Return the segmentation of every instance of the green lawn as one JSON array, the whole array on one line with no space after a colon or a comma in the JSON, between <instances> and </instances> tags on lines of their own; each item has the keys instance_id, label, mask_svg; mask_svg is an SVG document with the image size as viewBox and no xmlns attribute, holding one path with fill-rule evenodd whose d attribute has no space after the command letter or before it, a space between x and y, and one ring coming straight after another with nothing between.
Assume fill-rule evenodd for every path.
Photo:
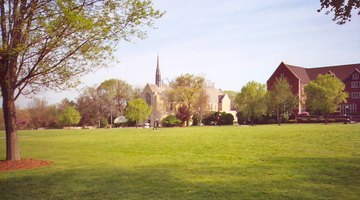
<instances>
[{"instance_id":1,"label":"green lawn","mask_svg":"<svg viewBox=\"0 0 360 200\"><path fill-rule=\"evenodd\" d=\"M31 158L56 162L52 166L30 170L0 172L0 199L360 199L360 124L345 125L341 124L307 124L303 125L272 125L249 127L238 126L222 127L165 128L160 130L127 128L94 130L57 130L25 131L19 132L19 138L22 158ZM5 143L4 132L0 132L0 159L3 160L5 155Z\"/></svg>"}]
</instances>

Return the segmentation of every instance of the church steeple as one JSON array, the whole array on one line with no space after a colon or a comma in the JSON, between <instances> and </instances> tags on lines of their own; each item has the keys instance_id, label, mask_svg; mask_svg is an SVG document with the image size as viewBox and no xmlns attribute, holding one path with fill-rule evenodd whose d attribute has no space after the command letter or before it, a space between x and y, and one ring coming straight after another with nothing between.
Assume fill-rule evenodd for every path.
<instances>
[{"instance_id":1,"label":"church steeple","mask_svg":"<svg viewBox=\"0 0 360 200\"><path fill-rule=\"evenodd\" d=\"M156 72L155 83L159 88L161 85L161 75L159 65L159 55L157 55L157 65Z\"/></svg>"}]
</instances>

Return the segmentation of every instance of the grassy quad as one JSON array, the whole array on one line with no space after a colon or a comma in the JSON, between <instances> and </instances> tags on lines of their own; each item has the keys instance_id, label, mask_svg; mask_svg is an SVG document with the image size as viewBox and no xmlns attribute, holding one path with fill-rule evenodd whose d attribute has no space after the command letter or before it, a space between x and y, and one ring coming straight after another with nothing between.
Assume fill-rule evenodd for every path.
<instances>
[{"instance_id":1,"label":"grassy quad","mask_svg":"<svg viewBox=\"0 0 360 200\"><path fill-rule=\"evenodd\" d=\"M38 169L7 172L0 172L0 191L1 199L360 199L360 124L351 125L335 124L330 125L314 124L305 125L273 125L249 127L238 126L220 127L165 128L160 130L128 128L124 129L23 131L19 133L19 138L22 158L33 158L54 161L54 165ZM0 132L0 159L3 160L5 155L5 143L4 132Z\"/></svg>"}]
</instances>

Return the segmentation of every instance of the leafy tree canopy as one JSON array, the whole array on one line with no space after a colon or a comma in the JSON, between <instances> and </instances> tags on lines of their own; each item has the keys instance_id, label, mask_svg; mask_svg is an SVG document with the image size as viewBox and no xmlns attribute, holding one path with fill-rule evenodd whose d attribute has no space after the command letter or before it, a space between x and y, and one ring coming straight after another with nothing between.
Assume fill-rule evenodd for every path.
<instances>
[{"instance_id":1,"label":"leafy tree canopy","mask_svg":"<svg viewBox=\"0 0 360 200\"><path fill-rule=\"evenodd\" d=\"M192 74L186 74L178 77L172 82L170 84L171 89L169 90L168 95L170 99L170 101L174 101L186 105L191 109L191 107L195 102L200 94L200 93L205 87L205 80L203 77L191 75Z\"/></svg>"},{"instance_id":2,"label":"leafy tree canopy","mask_svg":"<svg viewBox=\"0 0 360 200\"><path fill-rule=\"evenodd\" d=\"M243 88L242 86L241 92L237 95L236 100L239 109L243 114L243 116L247 118L251 118L252 124L253 126L254 122L254 119L259 116L263 114L265 111L265 104L266 86L263 84L258 83L254 81L249 81Z\"/></svg>"},{"instance_id":3,"label":"leafy tree canopy","mask_svg":"<svg viewBox=\"0 0 360 200\"><path fill-rule=\"evenodd\" d=\"M308 110L314 111L318 111L325 115L336 111L340 103L346 102L346 98L348 97L348 93L345 90L345 85L342 81L335 77L330 74L321 75L321 73L315 80L311 81L306 85L304 89L306 94L306 106Z\"/></svg>"},{"instance_id":4,"label":"leafy tree canopy","mask_svg":"<svg viewBox=\"0 0 360 200\"><path fill-rule=\"evenodd\" d=\"M287 80L283 78L277 79L279 78L277 78L272 88L268 91L267 96L267 100L268 110L271 112L275 112L276 114L279 125L280 125L281 120L280 115L283 113L288 112L292 112L292 109L296 106L297 102L298 101L296 96L292 94L291 87Z\"/></svg>"},{"instance_id":5,"label":"leafy tree canopy","mask_svg":"<svg viewBox=\"0 0 360 200\"><path fill-rule=\"evenodd\" d=\"M134 37L144 38L145 33L140 29L145 26L153 26L154 20L162 16L162 12L153 8L151 0L69 0L48 1L44 0L24 0L20 1L0 1L0 86L3 99L3 108L6 130L6 160L19 160L20 158L17 142L16 127L16 117L15 100L22 94L29 94L44 88L57 88L72 86L77 83L77 78L80 74L91 71L100 67L105 67L112 55L113 50L120 40L129 40Z\"/></svg>"},{"instance_id":6,"label":"leafy tree canopy","mask_svg":"<svg viewBox=\"0 0 360 200\"><path fill-rule=\"evenodd\" d=\"M59 121L64 125L69 125L67 126L75 125L79 123L81 118L80 114L74 107L70 106L68 106L59 116Z\"/></svg>"},{"instance_id":7,"label":"leafy tree canopy","mask_svg":"<svg viewBox=\"0 0 360 200\"><path fill-rule=\"evenodd\" d=\"M357 14L358 15L360 15L360 1L358 0L320 0L321 8L317 11L320 12L323 10L326 10L325 14L335 13L334 14L333 21L336 21L337 24L341 25L346 23L347 22L351 21L352 13L352 11L358 9Z\"/></svg>"},{"instance_id":8,"label":"leafy tree canopy","mask_svg":"<svg viewBox=\"0 0 360 200\"><path fill-rule=\"evenodd\" d=\"M107 108L111 113L115 113L121 115L122 115L126 106L127 101L131 99L134 94L134 92L131 85L130 85L124 81L116 79L110 79L101 83L99 87L98 86L99 93L104 102L107 106Z\"/></svg>"},{"instance_id":9,"label":"leafy tree canopy","mask_svg":"<svg viewBox=\"0 0 360 200\"><path fill-rule=\"evenodd\" d=\"M151 112L151 107L148 106L144 99L140 98L137 98L129 101L125 110L125 115L129 120L136 121L136 123L137 125L148 118Z\"/></svg>"}]
</instances>

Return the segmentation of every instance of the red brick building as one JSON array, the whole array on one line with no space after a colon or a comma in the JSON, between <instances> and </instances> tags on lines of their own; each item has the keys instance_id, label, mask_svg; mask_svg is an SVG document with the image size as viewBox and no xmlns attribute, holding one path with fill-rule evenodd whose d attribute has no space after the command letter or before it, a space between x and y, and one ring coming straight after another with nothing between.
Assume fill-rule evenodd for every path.
<instances>
[{"instance_id":1,"label":"red brick building","mask_svg":"<svg viewBox=\"0 0 360 200\"><path fill-rule=\"evenodd\" d=\"M268 80L267 85L268 89L272 87L275 82L277 78L283 77L287 79L292 88L292 91L294 95L298 96L299 100L299 103L297 111L299 113L306 111L305 103L305 99L304 86L310 81L314 80L320 74L331 74L343 81L345 85L345 89L349 94L349 98L347 99L347 103L340 105L340 113L343 114L348 113L346 114L360 115L360 63L356 64L333 66L313 68L307 68L290 65L282 62Z\"/></svg>"}]
</instances>

